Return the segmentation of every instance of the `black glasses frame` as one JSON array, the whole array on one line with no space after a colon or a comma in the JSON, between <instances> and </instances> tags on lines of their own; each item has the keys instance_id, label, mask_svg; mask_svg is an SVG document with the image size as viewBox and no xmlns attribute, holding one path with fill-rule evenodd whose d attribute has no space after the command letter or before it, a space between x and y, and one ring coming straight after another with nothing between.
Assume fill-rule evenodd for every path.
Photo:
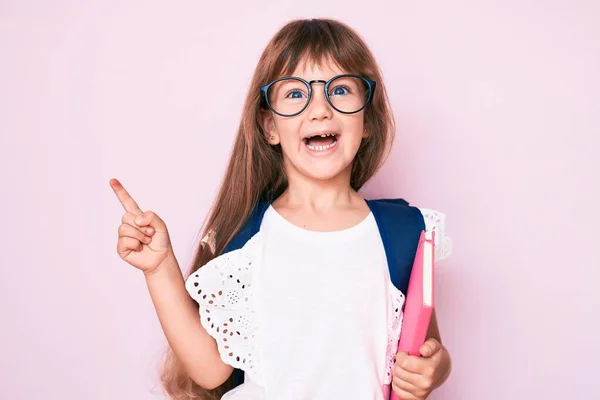
<instances>
[{"instance_id":1,"label":"black glasses frame","mask_svg":"<svg viewBox=\"0 0 600 400\"><path fill-rule=\"evenodd\" d=\"M290 76L279 78L259 88L262 98L262 102L263 108L268 108L275 113L284 117L290 117L298 115L304 111L308 106L312 98L312 83L323 83L326 99L330 106L337 111L343 114L354 114L366 108L372 101L376 84L376 82L362 76L354 74L343 74L332 77L329 81L321 80L315 80L307 81L301 78ZM333 105L328 92L330 83L335 80L344 77L353 77L361 79L368 86L368 97L364 105L358 110L350 112L341 111ZM304 83L308 89L308 97L305 106L298 112L291 114L283 114L276 111L271 105L268 98L268 91L272 85L283 80L289 80L292 79Z\"/></svg>"}]
</instances>

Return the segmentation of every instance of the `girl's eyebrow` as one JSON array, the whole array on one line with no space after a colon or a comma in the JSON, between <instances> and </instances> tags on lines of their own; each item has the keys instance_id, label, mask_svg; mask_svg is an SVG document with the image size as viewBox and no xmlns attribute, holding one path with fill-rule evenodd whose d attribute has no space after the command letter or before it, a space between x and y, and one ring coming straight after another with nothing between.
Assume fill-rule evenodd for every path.
<instances>
[{"instance_id":1,"label":"girl's eyebrow","mask_svg":"<svg viewBox=\"0 0 600 400\"><path fill-rule=\"evenodd\" d=\"M279 77L286 77L286 76L290 77L294 77L303 79L307 81L316 80L320 80L327 81L335 77L346 74L350 74L346 72L341 71L343 72L338 72L332 75L325 75L325 77L313 77L312 79L308 79L305 77L306 75L302 76L301 74L297 74L283 75Z\"/></svg>"}]
</instances>

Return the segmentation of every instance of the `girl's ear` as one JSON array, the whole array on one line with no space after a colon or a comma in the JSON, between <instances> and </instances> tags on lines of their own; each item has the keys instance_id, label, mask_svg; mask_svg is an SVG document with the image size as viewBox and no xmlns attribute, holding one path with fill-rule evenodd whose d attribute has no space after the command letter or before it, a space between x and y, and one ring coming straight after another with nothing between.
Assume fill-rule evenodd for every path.
<instances>
[{"instance_id":1,"label":"girl's ear","mask_svg":"<svg viewBox=\"0 0 600 400\"><path fill-rule=\"evenodd\" d=\"M363 131L362 137L366 139L367 138L371 135L370 134L365 127Z\"/></svg>"},{"instance_id":2,"label":"girl's ear","mask_svg":"<svg viewBox=\"0 0 600 400\"><path fill-rule=\"evenodd\" d=\"M276 131L274 119L270 111L264 110L261 115L263 132L264 132L267 141L272 145L277 145L280 143L279 136Z\"/></svg>"}]
</instances>

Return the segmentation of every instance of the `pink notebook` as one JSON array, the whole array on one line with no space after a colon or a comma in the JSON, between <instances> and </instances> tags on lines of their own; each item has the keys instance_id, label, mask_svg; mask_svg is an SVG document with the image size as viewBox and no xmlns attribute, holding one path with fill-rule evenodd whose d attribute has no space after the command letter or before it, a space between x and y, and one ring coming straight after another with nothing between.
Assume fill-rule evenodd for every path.
<instances>
[{"instance_id":1,"label":"pink notebook","mask_svg":"<svg viewBox=\"0 0 600 400\"><path fill-rule=\"evenodd\" d=\"M420 237L410 278L407 291L401 333L398 348L398 352L406 352L412 355L420 355L419 348L425 341L434 305L434 254L435 250L434 243L434 231L422 231ZM398 400L398 398L391 389L391 400Z\"/></svg>"}]
</instances>

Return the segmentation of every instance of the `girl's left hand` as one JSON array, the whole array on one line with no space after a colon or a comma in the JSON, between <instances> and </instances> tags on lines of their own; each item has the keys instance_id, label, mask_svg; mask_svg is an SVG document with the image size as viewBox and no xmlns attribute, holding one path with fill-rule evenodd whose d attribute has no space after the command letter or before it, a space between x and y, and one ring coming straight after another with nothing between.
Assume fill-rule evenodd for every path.
<instances>
[{"instance_id":1,"label":"girl's left hand","mask_svg":"<svg viewBox=\"0 0 600 400\"><path fill-rule=\"evenodd\" d=\"M420 348L421 357L409 355L405 353L399 353L397 354L392 383L392 388L395 394L402 400L423 400L427 398L431 392L442 384L446 379L450 373L451 361L448 351L434 338L429 338Z\"/></svg>"}]
</instances>

